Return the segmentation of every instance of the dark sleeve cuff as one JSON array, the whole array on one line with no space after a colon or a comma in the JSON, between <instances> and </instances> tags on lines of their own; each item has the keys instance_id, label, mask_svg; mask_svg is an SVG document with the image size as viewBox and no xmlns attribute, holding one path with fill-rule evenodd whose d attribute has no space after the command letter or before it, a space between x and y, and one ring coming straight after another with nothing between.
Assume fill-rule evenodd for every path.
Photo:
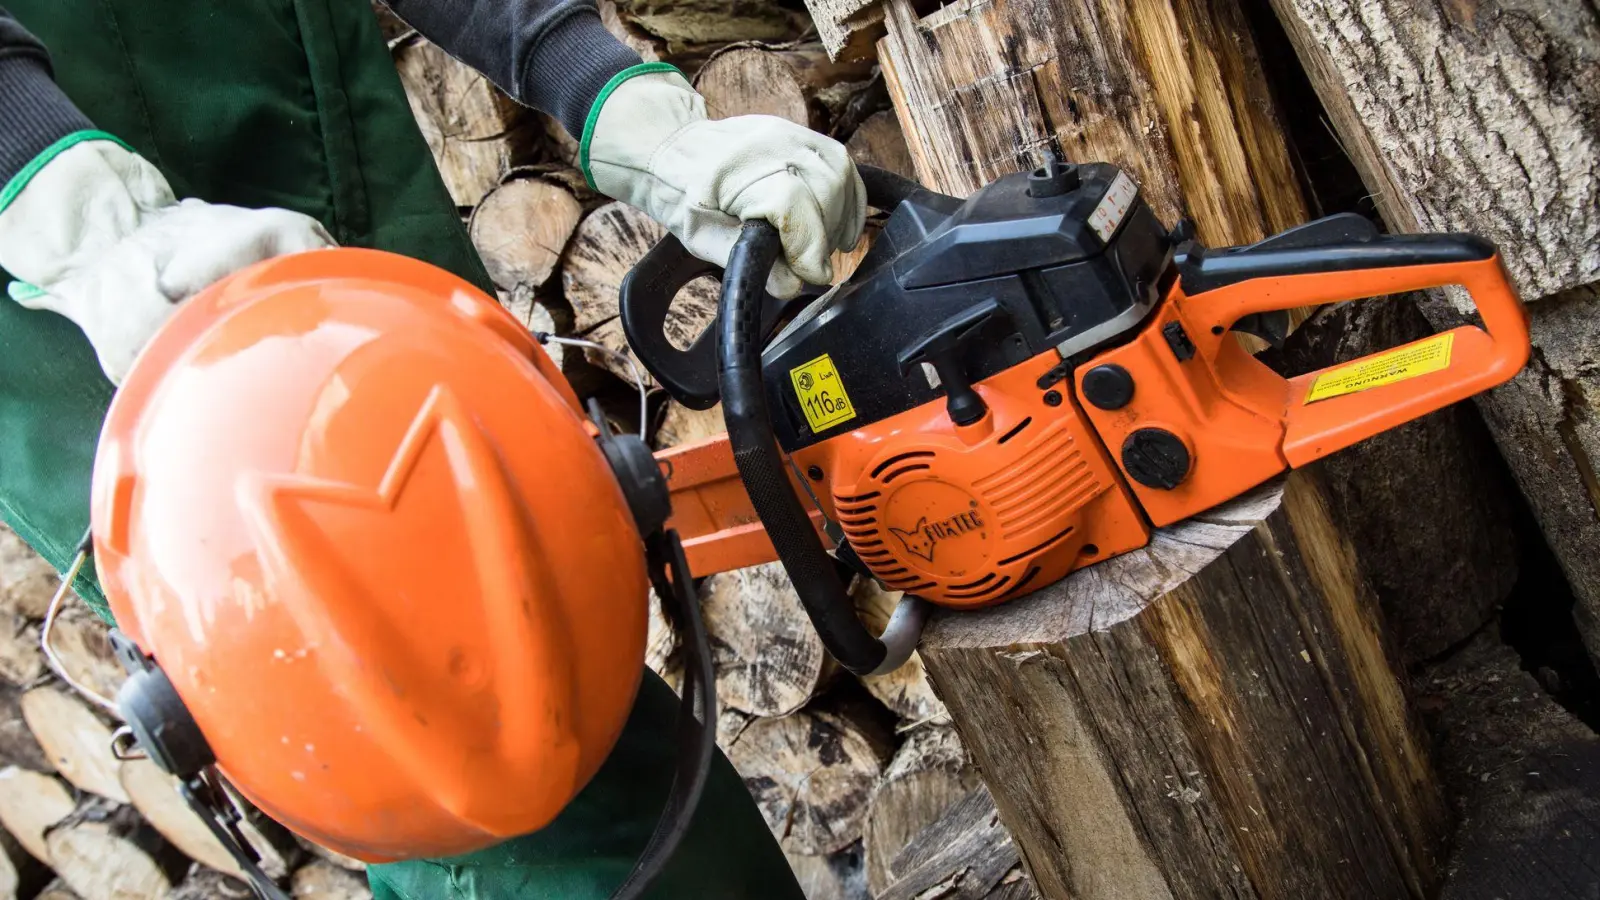
<instances>
[{"instance_id":1,"label":"dark sleeve cuff","mask_svg":"<svg viewBox=\"0 0 1600 900\"><path fill-rule=\"evenodd\" d=\"M581 139L590 110L597 97L614 76L628 68L641 64L641 57L606 30L596 13L580 7L548 30L530 51L524 63L519 83L522 88L521 102L553 115L575 139Z\"/></svg>"},{"instance_id":2,"label":"dark sleeve cuff","mask_svg":"<svg viewBox=\"0 0 1600 900\"><path fill-rule=\"evenodd\" d=\"M52 80L43 61L28 55L8 54L0 57L0 189L11 181L30 161L61 139L76 132L91 130L93 126Z\"/></svg>"}]
</instances>

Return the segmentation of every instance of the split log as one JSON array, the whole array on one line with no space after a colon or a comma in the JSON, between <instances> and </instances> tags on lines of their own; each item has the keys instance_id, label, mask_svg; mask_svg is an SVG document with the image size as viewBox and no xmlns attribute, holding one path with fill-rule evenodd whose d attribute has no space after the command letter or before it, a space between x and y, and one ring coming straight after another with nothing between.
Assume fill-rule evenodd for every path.
<instances>
[{"instance_id":1,"label":"split log","mask_svg":"<svg viewBox=\"0 0 1600 900\"><path fill-rule=\"evenodd\" d=\"M914 730L896 753L870 798L864 829L865 870L867 882L874 896L879 896L901 877L891 867L896 857L909 847L913 838L942 817L982 783L976 771L969 766L955 730L948 726L932 726Z\"/></svg>"},{"instance_id":2,"label":"split log","mask_svg":"<svg viewBox=\"0 0 1600 900\"><path fill-rule=\"evenodd\" d=\"M0 610L27 619L42 619L59 582L59 576L49 564L29 547L7 526L0 522Z\"/></svg>"},{"instance_id":3,"label":"split log","mask_svg":"<svg viewBox=\"0 0 1600 900\"><path fill-rule=\"evenodd\" d=\"M824 130L854 93L863 88L872 75L870 61L834 63L819 43L781 46L737 46L713 55L695 76L694 86L705 97L708 115L714 120L753 114L779 116L797 124Z\"/></svg>"},{"instance_id":4,"label":"split log","mask_svg":"<svg viewBox=\"0 0 1600 900\"><path fill-rule=\"evenodd\" d=\"M20 699L21 711L29 729L57 771L70 783L80 789L123 803L129 800L118 779L119 761L114 757L111 746L112 731L85 703L64 689L48 686L26 692Z\"/></svg>"},{"instance_id":5,"label":"split log","mask_svg":"<svg viewBox=\"0 0 1600 900\"><path fill-rule=\"evenodd\" d=\"M549 280L558 265L563 251L582 217L582 206L569 190L553 181L535 177L522 177L501 184L488 193L474 209L469 222L470 236L490 276L502 291L535 290Z\"/></svg>"},{"instance_id":6,"label":"split log","mask_svg":"<svg viewBox=\"0 0 1600 900\"><path fill-rule=\"evenodd\" d=\"M168 841L187 856L219 872L238 877L244 876L230 853L211 833L208 827L188 805L178 792L178 782L148 759L123 762L119 775L120 784L134 808ZM298 845L284 828L257 811L247 808L245 818L238 823L241 833L257 852L263 872L273 878L285 878L299 855Z\"/></svg>"},{"instance_id":7,"label":"split log","mask_svg":"<svg viewBox=\"0 0 1600 900\"><path fill-rule=\"evenodd\" d=\"M372 894L365 877L327 862L319 860L302 868L295 873L291 881L291 896L296 900L371 900Z\"/></svg>"},{"instance_id":8,"label":"split log","mask_svg":"<svg viewBox=\"0 0 1600 900\"><path fill-rule=\"evenodd\" d=\"M196 867L181 884L168 894L166 900L256 900L252 889L246 882L220 872Z\"/></svg>"},{"instance_id":9,"label":"split log","mask_svg":"<svg viewBox=\"0 0 1600 900\"><path fill-rule=\"evenodd\" d=\"M970 756L981 771L1040 893L1047 898L1202 896L1356 898L1430 896L1439 879L1449 813L1397 670L1385 653L1377 604L1349 547L1329 524L1325 498L1311 476L1301 472L1156 534L1150 547L1093 566L1028 597L985 611L935 617L920 650Z\"/></svg>"},{"instance_id":10,"label":"split log","mask_svg":"<svg viewBox=\"0 0 1600 900\"><path fill-rule=\"evenodd\" d=\"M856 844L841 852L824 856L795 854L788 854L788 862L807 900L870 900L871 896L864 877L860 844Z\"/></svg>"},{"instance_id":11,"label":"split log","mask_svg":"<svg viewBox=\"0 0 1600 900\"><path fill-rule=\"evenodd\" d=\"M618 13L639 28L672 44L699 44L756 40L782 41L797 38L804 27L804 17L786 10L768 0L614 0Z\"/></svg>"},{"instance_id":12,"label":"split log","mask_svg":"<svg viewBox=\"0 0 1600 900\"><path fill-rule=\"evenodd\" d=\"M52 634L52 646L62 665L73 679L106 698L114 698L128 675L116 658L109 639L109 626L84 604L75 602L61 611Z\"/></svg>"},{"instance_id":13,"label":"split log","mask_svg":"<svg viewBox=\"0 0 1600 900\"><path fill-rule=\"evenodd\" d=\"M45 774L9 766L0 770L0 824L30 853L41 861L49 861L45 836L48 830L72 814L77 805L71 793L59 779Z\"/></svg>"},{"instance_id":14,"label":"split log","mask_svg":"<svg viewBox=\"0 0 1600 900\"><path fill-rule=\"evenodd\" d=\"M82 900L61 879L57 878L45 887L34 900Z\"/></svg>"},{"instance_id":15,"label":"split log","mask_svg":"<svg viewBox=\"0 0 1600 900\"><path fill-rule=\"evenodd\" d=\"M846 141L846 147L855 163L871 165L894 172L909 178L916 178L915 165L898 119L893 111L885 110L874 114L866 119Z\"/></svg>"},{"instance_id":16,"label":"split log","mask_svg":"<svg viewBox=\"0 0 1600 900\"><path fill-rule=\"evenodd\" d=\"M981 785L951 806L944 814L912 837L888 865L896 877L880 892L874 894L876 900L916 900L932 896L954 900L1009 900L1033 896L1019 870L1017 848L1001 823L988 790Z\"/></svg>"},{"instance_id":17,"label":"split log","mask_svg":"<svg viewBox=\"0 0 1600 900\"><path fill-rule=\"evenodd\" d=\"M871 59L876 41L885 34L884 12L881 0L805 0L822 43L831 56L840 59Z\"/></svg>"},{"instance_id":18,"label":"split log","mask_svg":"<svg viewBox=\"0 0 1600 900\"><path fill-rule=\"evenodd\" d=\"M53 878L53 874L42 862L31 855L12 834L0 830L0 898L7 900L24 900L35 897L45 884Z\"/></svg>"},{"instance_id":19,"label":"split log","mask_svg":"<svg viewBox=\"0 0 1600 900\"><path fill-rule=\"evenodd\" d=\"M530 331L535 333L562 334L571 330L562 328L549 308L539 302L534 291L523 286L511 292L497 291L499 303ZM564 367L566 350L564 345L552 342L542 346L543 351L550 357L558 369Z\"/></svg>"},{"instance_id":20,"label":"split log","mask_svg":"<svg viewBox=\"0 0 1600 900\"><path fill-rule=\"evenodd\" d=\"M788 854L825 855L840 851L861 839L870 794L883 769L889 743L869 725L823 710L807 710L782 718L755 718L723 749L744 780L768 824Z\"/></svg>"},{"instance_id":21,"label":"split log","mask_svg":"<svg viewBox=\"0 0 1600 900\"><path fill-rule=\"evenodd\" d=\"M90 801L45 836L51 865L64 882L84 900L163 900L190 868L190 861L158 835L131 807L113 805L103 800Z\"/></svg>"},{"instance_id":22,"label":"split log","mask_svg":"<svg viewBox=\"0 0 1600 900\"><path fill-rule=\"evenodd\" d=\"M1468 230L1495 241L1529 308L1535 352L1528 368L1508 385L1479 398L1478 404L1578 598L1575 616L1592 656L1600 660L1600 525L1600 462L1600 425L1590 411L1600 404L1600 336L1594 324L1600 303L1600 83L1594 76L1600 45L1600 18L1591 5L1572 0L1488 4L1462 3L1418 5L1392 0L1355 4L1341 0L1272 0L1338 135L1388 224L1396 232ZM1470 305L1458 291L1423 309L1436 328L1452 327L1471 315Z\"/></svg>"},{"instance_id":23,"label":"split log","mask_svg":"<svg viewBox=\"0 0 1600 900\"><path fill-rule=\"evenodd\" d=\"M1348 536L1371 580L1407 666L1433 658L1464 641L1489 621L1510 593L1518 575L1517 535L1512 526L1517 491L1475 406L1458 404L1360 443L1319 463L1336 525ZM1293 377L1428 336L1434 332L1409 295L1382 302L1325 307L1301 326L1275 354L1281 373Z\"/></svg>"},{"instance_id":24,"label":"split log","mask_svg":"<svg viewBox=\"0 0 1600 900\"><path fill-rule=\"evenodd\" d=\"M623 203L613 202L599 208L580 223L562 259L562 274L567 300L574 312L574 331L597 343L631 356L618 317L620 285L631 269L667 232L643 213ZM716 283L708 278L692 282L678 297L666 320L668 338L677 346L688 347L714 319L718 295ZM588 360L630 382L633 377L627 367L609 355L586 350Z\"/></svg>"},{"instance_id":25,"label":"split log","mask_svg":"<svg viewBox=\"0 0 1600 900\"><path fill-rule=\"evenodd\" d=\"M505 95L485 77L446 54L443 50L417 35L397 43L393 50L395 64L413 113L448 189L457 206L473 207L498 184L502 175L519 163L526 147L532 142L537 125L520 105Z\"/></svg>"},{"instance_id":26,"label":"split log","mask_svg":"<svg viewBox=\"0 0 1600 900\"><path fill-rule=\"evenodd\" d=\"M702 612L710 641L719 703L756 716L786 716L803 708L822 688L835 669L782 566L776 562L752 568L716 574L704 580Z\"/></svg>"},{"instance_id":27,"label":"split log","mask_svg":"<svg viewBox=\"0 0 1600 900\"><path fill-rule=\"evenodd\" d=\"M903 728L912 729L931 722L948 722L948 712L933 690L920 655L914 652L906 664L886 675L862 677L861 681L869 693L898 717ZM884 590L875 580L860 577L851 588L861 618L877 633L881 633L904 593Z\"/></svg>"},{"instance_id":28,"label":"split log","mask_svg":"<svg viewBox=\"0 0 1600 900\"><path fill-rule=\"evenodd\" d=\"M27 684L42 676L47 671L46 662L39 644L40 629L38 624L15 614L0 612L0 680L14 684Z\"/></svg>"}]
</instances>

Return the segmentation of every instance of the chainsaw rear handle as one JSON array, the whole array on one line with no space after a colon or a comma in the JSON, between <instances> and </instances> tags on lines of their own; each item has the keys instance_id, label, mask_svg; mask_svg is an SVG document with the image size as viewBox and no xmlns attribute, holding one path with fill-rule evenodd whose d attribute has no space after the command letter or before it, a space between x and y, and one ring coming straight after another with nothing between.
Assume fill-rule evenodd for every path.
<instances>
[{"instance_id":1,"label":"chainsaw rear handle","mask_svg":"<svg viewBox=\"0 0 1600 900\"><path fill-rule=\"evenodd\" d=\"M1180 260L1181 318L1195 330L1196 347L1214 363L1224 347L1221 337L1240 319L1258 313L1370 298L1450 285L1461 285L1474 300L1485 327L1467 326L1289 380L1284 456L1296 468L1381 432L1506 382L1525 365L1531 351L1527 315L1493 245L1479 238L1460 234L1384 236L1317 246L1211 251L1196 259ZM1219 366L1223 389L1249 387L1228 382L1228 366ZM1338 377L1343 384L1330 390L1325 378Z\"/></svg>"},{"instance_id":2,"label":"chainsaw rear handle","mask_svg":"<svg viewBox=\"0 0 1600 900\"><path fill-rule=\"evenodd\" d=\"M761 357L764 341L760 307L766 281L782 249L778 231L766 222L745 223L725 273L718 321L719 377L723 411L733 456L749 498L826 649L845 667L860 676L891 671L904 663L916 645L926 607L910 596L897 608L883 639L874 636L857 617L854 604L833 562L818 540L816 530L791 485L773 431L762 378Z\"/></svg>"},{"instance_id":3,"label":"chainsaw rear handle","mask_svg":"<svg viewBox=\"0 0 1600 900\"><path fill-rule=\"evenodd\" d=\"M655 380L677 401L694 410L707 410L716 404L719 398L716 329L708 326L687 349L678 349L666 334L666 322L675 297L691 282L706 275L721 280L723 268L694 257L675 236L668 234L633 267L620 286L620 316L627 342ZM859 167L870 205L890 211L921 186L894 173L868 166ZM810 288L794 301L785 302L765 294L764 284L757 296L762 298L759 323L761 337L766 337L793 312L820 296L821 291Z\"/></svg>"}]
</instances>

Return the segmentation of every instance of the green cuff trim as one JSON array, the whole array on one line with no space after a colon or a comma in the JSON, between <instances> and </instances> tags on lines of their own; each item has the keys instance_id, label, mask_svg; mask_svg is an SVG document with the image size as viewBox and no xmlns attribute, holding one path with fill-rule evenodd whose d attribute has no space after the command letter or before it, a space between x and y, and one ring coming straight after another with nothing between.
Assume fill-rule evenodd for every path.
<instances>
[{"instance_id":1,"label":"green cuff trim","mask_svg":"<svg viewBox=\"0 0 1600 900\"><path fill-rule=\"evenodd\" d=\"M611 95L625 82L640 75L668 72L684 75L680 68L668 63L655 62L641 64L624 70L613 77L599 93L588 114L580 144L580 169L589 187L598 191L590 169L590 152L595 128L602 108Z\"/></svg>"},{"instance_id":2,"label":"green cuff trim","mask_svg":"<svg viewBox=\"0 0 1600 900\"><path fill-rule=\"evenodd\" d=\"M115 136L103 131L87 130L72 133L56 141L36 156L15 175L0 191L0 213L4 212L24 189L35 175L57 156L80 143L102 140L114 142L130 152L135 152L131 146Z\"/></svg>"},{"instance_id":3,"label":"green cuff trim","mask_svg":"<svg viewBox=\"0 0 1600 900\"><path fill-rule=\"evenodd\" d=\"M25 303L47 294L45 290L33 284L21 281L12 281L7 286L7 292L11 299L19 303Z\"/></svg>"}]
</instances>

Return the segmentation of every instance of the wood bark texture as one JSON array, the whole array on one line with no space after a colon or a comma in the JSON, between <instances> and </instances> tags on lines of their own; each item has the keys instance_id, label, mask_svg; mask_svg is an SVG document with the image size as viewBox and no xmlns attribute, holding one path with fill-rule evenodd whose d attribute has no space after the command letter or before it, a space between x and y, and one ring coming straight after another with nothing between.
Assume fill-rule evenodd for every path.
<instances>
[{"instance_id":1,"label":"wood bark texture","mask_svg":"<svg viewBox=\"0 0 1600 900\"><path fill-rule=\"evenodd\" d=\"M48 861L49 856L45 836L49 829L72 814L77 805L70 791L60 780L52 776L11 766L0 770L0 826L16 838L25 849L41 861Z\"/></svg>"},{"instance_id":2,"label":"wood bark texture","mask_svg":"<svg viewBox=\"0 0 1600 900\"><path fill-rule=\"evenodd\" d=\"M530 291L544 285L554 273L566 246L582 216L582 206L568 189L552 180L525 176L494 187L473 210L468 227L472 241L496 286L505 291Z\"/></svg>"},{"instance_id":3,"label":"wood bark texture","mask_svg":"<svg viewBox=\"0 0 1600 900\"><path fill-rule=\"evenodd\" d=\"M563 259L562 275L567 299L574 312L574 330L589 339L631 357L618 317L620 285L633 266L666 234L666 230L633 207L614 201L589 214L579 225ZM679 347L688 347L714 319L718 294L714 280L700 279L687 286L676 299L666 321L667 336ZM631 371L609 354L585 350L589 361L631 382Z\"/></svg>"},{"instance_id":4,"label":"wood bark texture","mask_svg":"<svg viewBox=\"0 0 1600 900\"><path fill-rule=\"evenodd\" d=\"M298 870L291 880L291 896L296 900L371 900L372 894L365 877L322 860L318 860Z\"/></svg>"},{"instance_id":5,"label":"wood bark texture","mask_svg":"<svg viewBox=\"0 0 1600 900\"><path fill-rule=\"evenodd\" d=\"M825 855L842 850L861 838L870 794L882 771L889 749L888 742L869 726L842 715L820 710L799 712L783 718L759 718L749 721L724 748L729 759L742 776L768 823L788 854Z\"/></svg>"},{"instance_id":6,"label":"wood bark texture","mask_svg":"<svg viewBox=\"0 0 1600 900\"><path fill-rule=\"evenodd\" d=\"M955 900L1020 900L1034 896L1018 864L1017 849L996 812L995 803L987 788L980 785L945 811L943 815L910 838L906 847L888 864L896 878L874 900L919 900L930 896Z\"/></svg>"},{"instance_id":7,"label":"wood bark texture","mask_svg":"<svg viewBox=\"0 0 1600 900\"><path fill-rule=\"evenodd\" d=\"M1327 897L1427 897L1438 883L1449 818L1423 737L1383 644L1378 610L1349 547L1330 525L1323 495L1309 476L1301 472L1184 523L1160 530L1148 548L1086 569L1029 597L989 611L937 617L920 652L972 758L982 772L1040 893L1047 898Z\"/></svg>"},{"instance_id":8,"label":"wood bark texture","mask_svg":"<svg viewBox=\"0 0 1600 900\"><path fill-rule=\"evenodd\" d=\"M832 57L844 59L870 58L873 53L873 45L884 32L884 11L880 0L805 0L822 43Z\"/></svg>"},{"instance_id":9,"label":"wood bark texture","mask_svg":"<svg viewBox=\"0 0 1600 900\"><path fill-rule=\"evenodd\" d=\"M710 642L720 704L757 716L785 716L800 710L818 693L835 669L781 564L773 563L752 568L717 574L707 578L702 589L702 612Z\"/></svg>"},{"instance_id":10,"label":"wood bark texture","mask_svg":"<svg viewBox=\"0 0 1600 900\"><path fill-rule=\"evenodd\" d=\"M754 40L783 41L797 37L803 28L800 17L767 0L614 0L618 12L641 29L672 44L697 44Z\"/></svg>"},{"instance_id":11,"label":"wood bark texture","mask_svg":"<svg viewBox=\"0 0 1600 900\"><path fill-rule=\"evenodd\" d=\"M923 19L909 0L887 0L888 34L879 47L884 73L922 183L960 197L999 176L1036 166L1045 152L1055 150L1069 160L1110 162L1128 170L1161 220L1173 224L1184 214L1195 218L1200 239L1210 246L1249 243L1305 220L1307 213L1248 25L1234 0L1158 0L1131 4L1118 0L1060 3L1043 0L956 0Z\"/></svg>"},{"instance_id":12,"label":"wood bark texture","mask_svg":"<svg viewBox=\"0 0 1600 900\"><path fill-rule=\"evenodd\" d=\"M977 772L970 767L953 726L929 726L913 730L890 763L870 799L864 829L864 845L867 884L877 897L899 878L892 866L896 858L912 844L911 840L982 784Z\"/></svg>"},{"instance_id":13,"label":"wood bark texture","mask_svg":"<svg viewBox=\"0 0 1600 900\"><path fill-rule=\"evenodd\" d=\"M94 799L50 831L46 838L52 868L82 900L163 900L176 882L181 882L191 863L164 841L133 809Z\"/></svg>"},{"instance_id":14,"label":"wood bark texture","mask_svg":"<svg viewBox=\"0 0 1600 900\"><path fill-rule=\"evenodd\" d=\"M1401 0L1272 0L1345 148L1360 171L1386 220L1396 231L1468 231L1495 241L1527 300L1548 296L1600 281L1600 10L1586 0L1455 0L1445 3L1412 3Z\"/></svg>"},{"instance_id":15,"label":"wood bark texture","mask_svg":"<svg viewBox=\"0 0 1600 900\"><path fill-rule=\"evenodd\" d=\"M121 764L113 755L111 748L112 731L86 704L62 688L46 686L26 692L20 699L21 710L29 729L60 775L75 787L121 803L128 803L128 798L119 781L118 770Z\"/></svg>"},{"instance_id":16,"label":"wood bark texture","mask_svg":"<svg viewBox=\"0 0 1600 900\"><path fill-rule=\"evenodd\" d=\"M448 190L458 206L473 206L497 185L502 175L518 163L522 148L532 140L535 124L525 109L500 92L490 81L421 37L414 36L397 43L393 51L397 69L412 110Z\"/></svg>"},{"instance_id":17,"label":"wood bark texture","mask_svg":"<svg viewBox=\"0 0 1600 900\"><path fill-rule=\"evenodd\" d=\"M1475 406L1459 404L1359 443L1318 463L1336 524L1351 540L1381 602L1385 618L1408 666L1436 657L1465 640L1491 620L1512 589L1518 575L1517 536L1512 526L1517 491ZM1433 330L1409 295L1385 301L1324 307L1290 336L1274 362L1286 374L1299 375L1432 335Z\"/></svg>"}]
</instances>

